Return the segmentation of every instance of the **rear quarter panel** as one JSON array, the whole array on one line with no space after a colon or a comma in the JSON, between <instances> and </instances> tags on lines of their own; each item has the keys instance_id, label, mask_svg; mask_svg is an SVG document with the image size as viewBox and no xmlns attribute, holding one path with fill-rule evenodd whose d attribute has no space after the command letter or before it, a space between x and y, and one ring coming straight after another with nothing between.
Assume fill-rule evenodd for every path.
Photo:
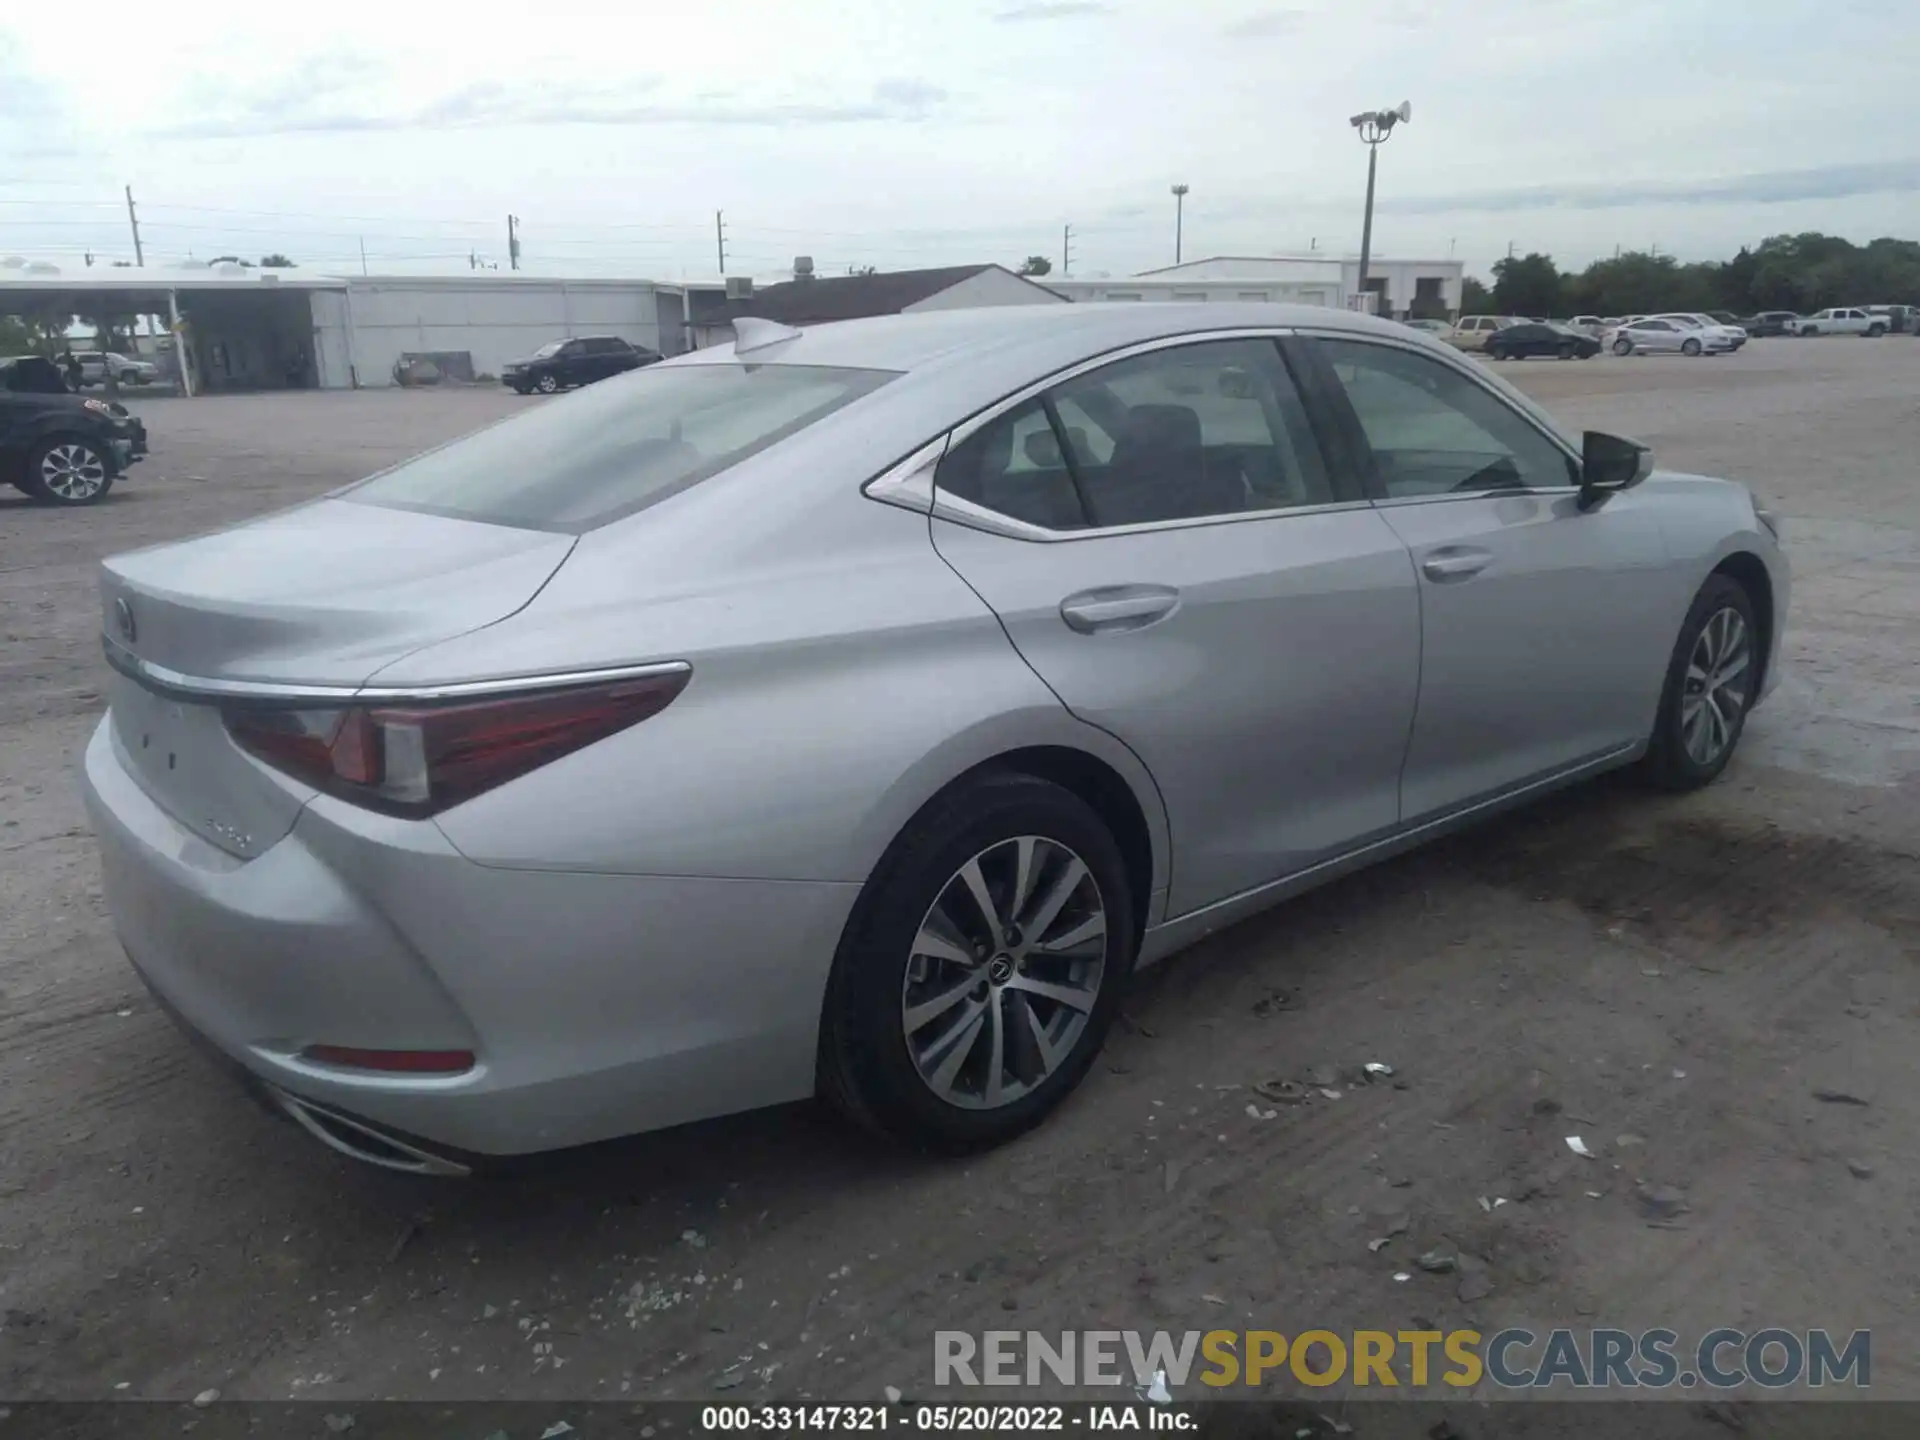
<instances>
[{"instance_id":1,"label":"rear quarter panel","mask_svg":"<svg viewBox=\"0 0 1920 1440\"><path fill-rule=\"evenodd\" d=\"M1165 886L1166 825L1152 781L1131 750L1071 715L1017 655L990 610L933 552L926 516L861 498L858 478L818 506L736 512L715 529L702 507L669 502L634 524L591 533L538 599L512 620L430 649L380 674L381 685L680 658L694 666L689 687L659 716L442 814L439 824L459 851L483 865L658 875L861 882L912 815L951 780L1009 750L1053 744L1104 759L1132 788L1154 841L1156 893Z\"/></svg>"}]
</instances>

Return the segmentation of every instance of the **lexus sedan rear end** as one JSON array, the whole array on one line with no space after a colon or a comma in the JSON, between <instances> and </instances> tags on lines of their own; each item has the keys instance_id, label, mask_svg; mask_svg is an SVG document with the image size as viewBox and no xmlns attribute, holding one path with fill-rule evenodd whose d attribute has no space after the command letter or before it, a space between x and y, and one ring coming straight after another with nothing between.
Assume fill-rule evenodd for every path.
<instances>
[{"instance_id":1,"label":"lexus sedan rear end","mask_svg":"<svg viewBox=\"0 0 1920 1440\"><path fill-rule=\"evenodd\" d=\"M1713 780L1773 677L1789 582L1775 522L1739 484L1657 472L1632 441L1564 432L1534 404L1447 345L1372 318L1277 306L1073 306L909 316L796 331L746 320L737 342L609 380L302 507L212 536L110 559L100 582L112 705L85 752L85 783L112 912L133 964L175 1017L321 1141L377 1164L437 1172L818 1094L890 1136L949 1150L997 1142L1042 1119L1089 1071L1130 971L1317 882L1583 776L1632 762L1670 788Z\"/></svg>"}]
</instances>

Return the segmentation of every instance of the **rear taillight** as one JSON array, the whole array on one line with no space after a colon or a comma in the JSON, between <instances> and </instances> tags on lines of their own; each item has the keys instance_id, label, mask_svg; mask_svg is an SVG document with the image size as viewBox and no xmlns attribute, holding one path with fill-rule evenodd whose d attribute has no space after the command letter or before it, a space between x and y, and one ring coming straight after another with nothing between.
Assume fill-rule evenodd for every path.
<instances>
[{"instance_id":1,"label":"rear taillight","mask_svg":"<svg viewBox=\"0 0 1920 1440\"><path fill-rule=\"evenodd\" d=\"M234 706L222 710L225 727L239 745L260 760L331 795L374 810L409 817L432 815L659 713L684 689L691 672L681 670L617 681L473 700L318 707Z\"/></svg>"}]
</instances>

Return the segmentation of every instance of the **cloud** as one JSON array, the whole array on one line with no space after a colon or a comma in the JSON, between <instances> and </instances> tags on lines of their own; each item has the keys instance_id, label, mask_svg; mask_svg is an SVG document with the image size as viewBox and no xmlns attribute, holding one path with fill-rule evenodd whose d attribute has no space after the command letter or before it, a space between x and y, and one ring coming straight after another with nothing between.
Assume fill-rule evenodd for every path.
<instances>
[{"instance_id":1,"label":"cloud","mask_svg":"<svg viewBox=\"0 0 1920 1440\"><path fill-rule=\"evenodd\" d=\"M1251 13L1227 24L1222 32L1232 38L1254 38L1289 33L1297 30L1306 17L1302 11L1287 9L1276 9Z\"/></svg>"},{"instance_id":2,"label":"cloud","mask_svg":"<svg viewBox=\"0 0 1920 1440\"><path fill-rule=\"evenodd\" d=\"M377 83L386 77L382 65L362 57L311 57L281 74L235 92L197 79L187 90L193 118L159 129L171 137L204 139L289 134L454 130L494 126L606 125L631 126L684 124L734 126L824 125L924 120L950 98L942 87L908 77L876 82L862 98L742 100L735 92L706 90L684 99L662 97L663 78L641 74L613 83L589 84L556 80L473 82L415 103L397 107L383 101Z\"/></svg>"},{"instance_id":3,"label":"cloud","mask_svg":"<svg viewBox=\"0 0 1920 1440\"><path fill-rule=\"evenodd\" d=\"M1414 215L1466 212L1514 212L1550 209L1601 210L1653 205L1769 204L1811 200L1836 200L1876 194L1920 193L1920 159L1894 162L1759 173L1696 181L1649 181L1594 185L1526 187L1443 196L1420 196L1383 199L1376 207L1381 212Z\"/></svg>"},{"instance_id":4,"label":"cloud","mask_svg":"<svg viewBox=\"0 0 1920 1440\"><path fill-rule=\"evenodd\" d=\"M1113 13L1117 7L1105 0L1026 0L994 14L993 19L1000 23L1013 23L1089 16Z\"/></svg>"}]
</instances>

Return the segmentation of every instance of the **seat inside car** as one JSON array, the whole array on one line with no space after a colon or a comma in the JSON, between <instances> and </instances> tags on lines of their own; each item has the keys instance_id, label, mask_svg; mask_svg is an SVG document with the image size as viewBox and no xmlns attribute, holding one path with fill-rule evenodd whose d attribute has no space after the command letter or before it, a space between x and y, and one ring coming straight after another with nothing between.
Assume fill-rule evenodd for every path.
<instances>
[{"instance_id":1,"label":"seat inside car","mask_svg":"<svg viewBox=\"0 0 1920 1440\"><path fill-rule=\"evenodd\" d=\"M1086 479L1089 501L1100 525L1126 525L1241 511L1246 505L1246 490L1238 474L1208 464L1199 415L1192 407L1168 404L1139 404L1131 407L1105 472L1092 472Z\"/></svg>"}]
</instances>

